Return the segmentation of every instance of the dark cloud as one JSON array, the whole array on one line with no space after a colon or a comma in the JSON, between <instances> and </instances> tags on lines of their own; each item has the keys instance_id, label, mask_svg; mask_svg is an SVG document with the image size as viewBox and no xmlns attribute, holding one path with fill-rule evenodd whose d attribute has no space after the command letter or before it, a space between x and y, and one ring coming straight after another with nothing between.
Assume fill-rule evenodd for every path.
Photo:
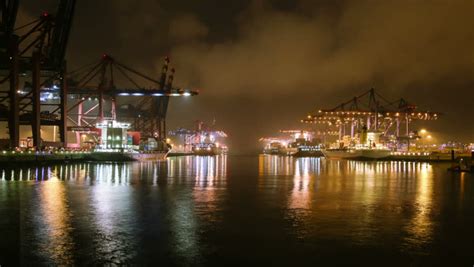
<instances>
[{"instance_id":1,"label":"dark cloud","mask_svg":"<svg viewBox=\"0 0 474 267\"><path fill-rule=\"evenodd\" d=\"M260 1L260 5L254 5L252 11L240 19L239 35L237 39L219 43L193 42L188 41L175 47L172 53L179 66L186 66L184 72L189 71L194 75L188 75L193 82L198 82L211 93L222 94L239 94L252 87L251 93L262 96L268 93L285 94L290 90L294 92L331 92L359 85L366 85L397 90L403 89L412 83L423 82L429 84L446 78L471 79L474 73L473 62L474 29L468 26L474 24L474 19L471 15L474 8L474 1L461 2L409 1L402 3L398 1L358 1L348 2L342 6L337 21L332 17L319 13L317 5L313 7L314 11L311 16L298 13L271 9Z\"/></svg>"},{"instance_id":2,"label":"dark cloud","mask_svg":"<svg viewBox=\"0 0 474 267\"><path fill-rule=\"evenodd\" d=\"M202 39L207 36L209 31L207 27L193 15L187 14L188 15L183 15L172 19L170 23L169 30L169 35L172 41L179 43L182 43L190 41L194 41Z\"/></svg>"}]
</instances>

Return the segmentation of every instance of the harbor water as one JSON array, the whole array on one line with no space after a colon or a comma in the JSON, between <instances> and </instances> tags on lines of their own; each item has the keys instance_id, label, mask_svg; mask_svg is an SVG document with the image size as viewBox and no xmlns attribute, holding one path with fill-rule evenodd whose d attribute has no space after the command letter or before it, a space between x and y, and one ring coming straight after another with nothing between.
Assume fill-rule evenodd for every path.
<instances>
[{"instance_id":1,"label":"harbor water","mask_svg":"<svg viewBox=\"0 0 474 267\"><path fill-rule=\"evenodd\" d=\"M262 156L172 157L161 163L141 162L119 163L79 163L33 167L10 167L3 163L0 167L0 265L105 265L110 264L180 266L198 265L205 266L314 266L319 263L327 265L381 265L385 266L418 265L472 266L474 262L474 178L472 173L452 173L447 171L450 163L436 163L381 161L377 162Z\"/></svg>"}]
</instances>

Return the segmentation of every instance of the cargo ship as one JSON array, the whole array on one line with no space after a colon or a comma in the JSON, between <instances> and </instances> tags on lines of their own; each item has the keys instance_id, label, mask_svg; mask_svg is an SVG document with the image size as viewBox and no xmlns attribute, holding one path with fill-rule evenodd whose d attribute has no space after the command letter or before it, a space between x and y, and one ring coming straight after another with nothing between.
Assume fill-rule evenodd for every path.
<instances>
[{"instance_id":1,"label":"cargo ship","mask_svg":"<svg viewBox=\"0 0 474 267\"><path fill-rule=\"evenodd\" d=\"M225 152L223 148L216 145L216 143L197 143L193 145L193 151L194 155L201 156L212 156L219 155L225 153Z\"/></svg>"},{"instance_id":2,"label":"cargo ship","mask_svg":"<svg viewBox=\"0 0 474 267\"><path fill-rule=\"evenodd\" d=\"M263 154L277 155L281 155L299 157L319 157L323 156L321 149L321 144L319 140L313 138L313 133L311 132L300 130L283 130L279 133L290 134L290 137L278 138L261 138L260 141L266 142L266 144L263 150Z\"/></svg>"},{"instance_id":3,"label":"cargo ship","mask_svg":"<svg viewBox=\"0 0 474 267\"><path fill-rule=\"evenodd\" d=\"M224 132L208 131L204 131L200 130L202 131L198 131L195 137L195 142L192 143L192 150L194 155L201 156L213 156L227 153L227 146L217 142L217 137L223 137L227 136Z\"/></svg>"},{"instance_id":4,"label":"cargo ship","mask_svg":"<svg viewBox=\"0 0 474 267\"><path fill-rule=\"evenodd\" d=\"M264 154L273 155L285 155L287 154L286 149L286 145L281 141L271 141L264 147L263 152Z\"/></svg>"},{"instance_id":5,"label":"cargo ship","mask_svg":"<svg viewBox=\"0 0 474 267\"><path fill-rule=\"evenodd\" d=\"M98 145L91 149L91 153L87 154L85 157L86 160L98 161L160 161L165 160L171 146L164 141L153 137L144 138L134 132L126 131L130 127L129 123L123 123L112 120L104 120L95 126L100 130L100 136Z\"/></svg>"},{"instance_id":6,"label":"cargo ship","mask_svg":"<svg viewBox=\"0 0 474 267\"><path fill-rule=\"evenodd\" d=\"M352 147L354 148L327 149L323 149L322 152L326 158L343 159L382 159L387 158L391 156L391 150L387 148L368 148L362 147L358 148Z\"/></svg>"},{"instance_id":7,"label":"cargo ship","mask_svg":"<svg viewBox=\"0 0 474 267\"><path fill-rule=\"evenodd\" d=\"M322 152L326 158L349 159L384 159L390 157L392 151L386 146L380 142L380 138L384 133L377 131L367 131L367 127L362 127L360 134L360 138L358 143L351 143L345 147L341 140L337 143L340 147L323 149Z\"/></svg>"},{"instance_id":8,"label":"cargo ship","mask_svg":"<svg viewBox=\"0 0 474 267\"><path fill-rule=\"evenodd\" d=\"M324 156L322 152L320 142L314 139L310 138L310 134L302 131L300 134L296 133L294 142L289 143L287 147L287 154L296 157L320 157Z\"/></svg>"},{"instance_id":9,"label":"cargo ship","mask_svg":"<svg viewBox=\"0 0 474 267\"><path fill-rule=\"evenodd\" d=\"M202 121L198 121L195 130L190 130L182 128L172 131L169 133L172 138L170 139L171 151L172 155L187 155L208 156L212 156L224 154L228 153L228 148L224 143L226 137L227 139L227 134L223 131L219 130L215 130L215 122L210 126L205 125Z\"/></svg>"},{"instance_id":10,"label":"cargo ship","mask_svg":"<svg viewBox=\"0 0 474 267\"><path fill-rule=\"evenodd\" d=\"M99 161L161 161L166 160L167 155L169 151L136 151L132 150L126 151L101 150L100 150L96 150L84 156L84 160Z\"/></svg>"}]
</instances>

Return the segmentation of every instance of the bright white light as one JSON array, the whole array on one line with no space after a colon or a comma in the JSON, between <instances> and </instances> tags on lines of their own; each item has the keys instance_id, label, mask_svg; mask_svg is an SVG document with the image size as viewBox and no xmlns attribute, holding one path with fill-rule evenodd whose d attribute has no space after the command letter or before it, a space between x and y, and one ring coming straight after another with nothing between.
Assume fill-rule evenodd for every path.
<instances>
[{"instance_id":1,"label":"bright white light","mask_svg":"<svg viewBox=\"0 0 474 267\"><path fill-rule=\"evenodd\" d=\"M163 94L159 93L153 93L152 96L163 96Z\"/></svg>"},{"instance_id":2,"label":"bright white light","mask_svg":"<svg viewBox=\"0 0 474 267\"><path fill-rule=\"evenodd\" d=\"M187 92L183 93L183 96L191 96L191 93L190 92Z\"/></svg>"},{"instance_id":3,"label":"bright white light","mask_svg":"<svg viewBox=\"0 0 474 267\"><path fill-rule=\"evenodd\" d=\"M122 96L128 96L131 94L127 93L120 93L117 95Z\"/></svg>"},{"instance_id":4,"label":"bright white light","mask_svg":"<svg viewBox=\"0 0 474 267\"><path fill-rule=\"evenodd\" d=\"M133 96L142 96L145 94L141 93L132 93Z\"/></svg>"}]
</instances>

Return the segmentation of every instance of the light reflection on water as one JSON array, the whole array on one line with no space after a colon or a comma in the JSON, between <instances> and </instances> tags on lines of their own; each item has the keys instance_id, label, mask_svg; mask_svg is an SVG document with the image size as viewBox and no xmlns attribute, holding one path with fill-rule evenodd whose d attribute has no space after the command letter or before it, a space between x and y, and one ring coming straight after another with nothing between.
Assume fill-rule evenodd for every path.
<instances>
[{"instance_id":1,"label":"light reflection on water","mask_svg":"<svg viewBox=\"0 0 474 267\"><path fill-rule=\"evenodd\" d=\"M432 168L428 165L423 165L416 169L418 177L416 184L416 190L417 192L415 202L417 212L407 226L407 231L409 234L406 240L408 249L412 247L412 245L424 245L430 242L433 237L433 223L430 218L430 215L433 209L432 204L434 195L433 194L433 173Z\"/></svg>"},{"instance_id":2,"label":"light reflection on water","mask_svg":"<svg viewBox=\"0 0 474 267\"><path fill-rule=\"evenodd\" d=\"M431 217L438 207L433 207L434 195L433 189L435 180L432 165L428 163L412 162L378 162L327 160L323 158L297 158L260 155L259 160L259 187L262 193L282 191L274 189L286 189L288 193L285 214L287 220L296 231L297 238L306 238L310 235L315 235L331 237L350 238L356 243L365 244L379 240L382 236L398 234L403 231L400 249L406 249L421 248L432 241L433 237L435 224ZM404 221L400 222L400 214L405 215Z\"/></svg>"},{"instance_id":3,"label":"light reflection on water","mask_svg":"<svg viewBox=\"0 0 474 267\"><path fill-rule=\"evenodd\" d=\"M121 186L129 183L128 167L120 167L116 166L99 166L96 170L98 174L102 174L101 179L98 179L91 189L90 203L91 219L93 223L95 240L93 244L95 248L96 257L101 259L101 264L124 263L129 263L129 260L134 258L136 245L133 238L136 234L137 229L134 221L135 213L135 208L133 205L133 191L126 187Z\"/></svg>"},{"instance_id":4,"label":"light reflection on water","mask_svg":"<svg viewBox=\"0 0 474 267\"><path fill-rule=\"evenodd\" d=\"M69 203L66 190L61 181L58 180L54 173L49 172L48 168L49 180L39 187L38 186L39 193L37 201L42 204L38 206L40 209L35 211L34 219L33 223L37 225L36 238L39 244L39 254L49 254L51 262L61 265L71 265L73 261L74 244L71 235L72 230L71 221L71 212L69 208Z\"/></svg>"},{"instance_id":5,"label":"light reflection on water","mask_svg":"<svg viewBox=\"0 0 474 267\"><path fill-rule=\"evenodd\" d=\"M23 190L29 190L30 186L36 190L37 194L26 193L28 204L24 204L24 209L22 222L26 222L23 227L23 241L28 240L23 246L22 252L29 263L39 261L54 265L71 265L79 263L92 264L130 264L137 261L140 251L140 234L146 231L160 239L157 243L168 242L167 246L172 247L171 252L165 252L166 256L184 264L191 264L199 262L199 227L220 220L214 213L218 212L227 173L227 157L175 157L159 163L89 164L85 163L44 167L35 167L0 169L1 185L0 190L6 191L17 182L28 182ZM87 253L85 260L73 255L78 252ZM148 221L152 225L142 225L142 219L149 216ZM85 250L77 244L90 246ZM170 230L163 232L162 227ZM142 200L151 202L141 203ZM85 238L91 240L74 239Z\"/></svg>"},{"instance_id":6,"label":"light reflection on water","mask_svg":"<svg viewBox=\"0 0 474 267\"><path fill-rule=\"evenodd\" d=\"M368 259L402 259L400 263L413 263L417 257L441 257L454 249L467 256L469 235L474 236L474 231L466 226L472 224L474 185L471 174L454 174L446 172L446 165L409 162L373 162L326 160L322 158L298 158L271 156L261 156L257 158L220 156L216 157L176 157L160 163L145 162L141 163L101 164L84 163L36 167L0 168L0 232L8 235L8 225L3 225L2 218L9 217L11 210L2 209L2 203L11 203L14 197L20 203L21 263L31 265L39 262L49 265L155 265L204 265L224 262L238 265L261 264L271 258L284 265L309 265L329 257L332 263L364 262ZM451 240L450 245L446 245L439 240Z\"/></svg>"}]
</instances>

